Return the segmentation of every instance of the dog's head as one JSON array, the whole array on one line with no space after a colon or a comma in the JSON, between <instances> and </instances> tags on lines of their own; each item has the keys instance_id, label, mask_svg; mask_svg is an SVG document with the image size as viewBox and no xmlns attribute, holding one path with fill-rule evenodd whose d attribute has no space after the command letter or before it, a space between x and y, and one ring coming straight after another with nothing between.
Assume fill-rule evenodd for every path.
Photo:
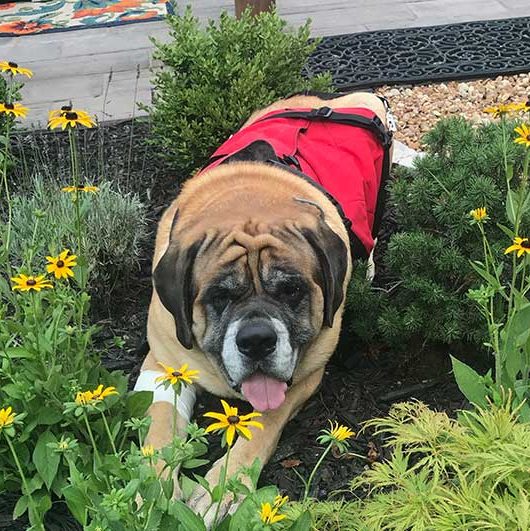
<instances>
[{"instance_id":1,"label":"dog's head","mask_svg":"<svg viewBox=\"0 0 530 531\"><path fill-rule=\"evenodd\" d=\"M335 316L344 299L344 285L348 267L348 245L327 225L323 210L313 202L292 198L293 215L287 219L270 223L248 220L242 224L198 230L194 237L179 238L178 213L173 221L168 248L154 269L154 284L162 304L173 315L179 342L188 350L196 345L218 365L229 385L244 396L257 410L275 409L283 402L288 384L307 347L321 332L323 328L333 326Z\"/></svg>"}]
</instances>

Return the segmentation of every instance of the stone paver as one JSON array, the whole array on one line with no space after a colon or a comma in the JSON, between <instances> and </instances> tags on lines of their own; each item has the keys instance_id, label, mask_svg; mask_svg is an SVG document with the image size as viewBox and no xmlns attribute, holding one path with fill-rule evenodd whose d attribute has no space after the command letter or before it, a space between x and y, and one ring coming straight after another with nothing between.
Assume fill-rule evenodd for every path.
<instances>
[{"instance_id":1,"label":"stone paver","mask_svg":"<svg viewBox=\"0 0 530 531\"><path fill-rule=\"evenodd\" d=\"M149 103L151 98L150 69L153 65L151 55L153 46L149 40L150 36L167 39L166 23L158 21L106 28L98 28L20 37L0 38L0 59L14 60L34 70L35 76L23 89L24 103L31 109L30 122L36 125L45 123L48 110L71 100L77 105L97 115L99 119L125 119L142 113L135 108L135 102ZM318 36L359 32L371 30L432 25L478 20L530 16L530 0L288 0L277 0L278 12L292 25L302 24L309 16L312 20L312 34ZM232 0L198 0L193 2L194 13L203 21L217 17L222 10L234 11Z\"/></svg>"}]
</instances>

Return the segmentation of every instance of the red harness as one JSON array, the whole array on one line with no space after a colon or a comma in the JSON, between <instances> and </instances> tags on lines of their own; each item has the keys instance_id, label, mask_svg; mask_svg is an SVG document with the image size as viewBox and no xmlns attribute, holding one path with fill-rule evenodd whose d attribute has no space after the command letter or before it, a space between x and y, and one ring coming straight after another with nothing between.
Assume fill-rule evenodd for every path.
<instances>
[{"instance_id":1,"label":"red harness","mask_svg":"<svg viewBox=\"0 0 530 531\"><path fill-rule=\"evenodd\" d=\"M278 159L266 162L286 164L286 168L310 180L330 196L343 216L350 231L353 257L366 258L372 250L379 226L383 208L385 180L389 175L391 135L374 112L365 108L347 108L336 110L325 107L319 109L295 109L271 112L237 132L218 148L203 171L221 164L256 141L266 141L273 149Z\"/></svg>"}]
</instances>

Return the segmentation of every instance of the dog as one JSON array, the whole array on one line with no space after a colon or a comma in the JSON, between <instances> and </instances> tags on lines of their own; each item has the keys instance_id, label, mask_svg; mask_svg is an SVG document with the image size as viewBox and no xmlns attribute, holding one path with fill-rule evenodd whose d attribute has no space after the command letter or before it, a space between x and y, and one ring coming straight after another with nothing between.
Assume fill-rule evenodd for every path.
<instances>
[{"instance_id":1,"label":"dog","mask_svg":"<svg viewBox=\"0 0 530 531\"><path fill-rule=\"evenodd\" d=\"M363 92L340 95L298 94L255 112L235 135L216 151L205 168L187 181L159 222L153 260L153 293L148 315L147 336L150 349L145 359L135 390L152 390L155 396L149 411L152 421L146 442L158 447L171 443L174 393L156 386L154 379L161 374L160 363L178 368L185 363L201 373L196 385L184 388L177 400L176 431L182 435L192 415L196 387L223 398L245 400L262 413L263 432L250 440L240 437L232 448L228 476L257 459L264 465L273 453L286 423L292 418L319 386L327 363L336 346L354 257L367 258L373 247L384 202L384 180L390 171L392 138L387 103L372 93ZM204 489L189 502L197 512L203 512L211 503ZM215 463L206 477L210 484L218 484L222 460Z\"/></svg>"}]
</instances>

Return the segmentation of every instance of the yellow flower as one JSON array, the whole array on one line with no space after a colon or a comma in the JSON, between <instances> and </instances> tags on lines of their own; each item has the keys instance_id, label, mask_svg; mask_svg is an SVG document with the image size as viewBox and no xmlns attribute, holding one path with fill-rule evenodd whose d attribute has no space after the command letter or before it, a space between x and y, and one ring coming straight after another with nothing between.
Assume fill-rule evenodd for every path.
<instances>
[{"instance_id":1,"label":"yellow flower","mask_svg":"<svg viewBox=\"0 0 530 531\"><path fill-rule=\"evenodd\" d=\"M505 250L505 255L512 252L517 251L517 257L521 257L525 253L530 254L530 242L528 238L515 237L513 244Z\"/></svg>"},{"instance_id":2,"label":"yellow flower","mask_svg":"<svg viewBox=\"0 0 530 531\"><path fill-rule=\"evenodd\" d=\"M243 436L246 440L251 440L253 435L247 426L253 426L263 430L263 424L249 419L262 416L260 412L255 412L244 415L238 415L238 408L230 406L225 400L220 400L225 413L209 412L205 413L203 416L219 420L206 428L206 432L219 431L225 431L226 435L226 441L228 446L232 446L236 432Z\"/></svg>"},{"instance_id":3,"label":"yellow flower","mask_svg":"<svg viewBox=\"0 0 530 531\"><path fill-rule=\"evenodd\" d=\"M60 190L63 192L75 193L76 192L86 192L95 193L99 191L99 187L93 186L80 185L78 186L70 186L64 187Z\"/></svg>"},{"instance_id":4,"label":"yellow flower","mask_svg":"<svg viewBox=\"0 0 530 531\"><path fill-rule=\"evenodd\" d=\"M12 407L8 406L10 407L0 409L0 430L1 432L2 428L6 428L12 425L14 421L16 414L12 411Z\"/></svg>"},{"instance_id":5,"label":"yellow flower","mask_svg":"<svg viewBox=\"0 0 530 531\"><path fill-rule=\"evenodd\" d=\"M25 75L29 78L33 77L33 73L29 68L20 67L17 63L9 61L2 61L0 64L0 71L4 72L8 72L13 76L18 74Z\"/></svg>"},{"instance_id":6,"label":"yellow flower","mask_svg":"<svg viewBox=\"0 0 530 531\"><path fill-rule=\"evenodd\" d=\"M70 269L77 264L76 260L77 256L73 255L67 256L70 252L67 248L56 257L48 256L46 258L48 262L50 262L47 268L48 273L53 273L57 279L64 278L73 277L75 273Z\"/></svg>"},{"instance_id":7,"label":"yellow flower","mask_svg":"<svg viewBox=\"0 0 530 531\"><path fill-rule=\"evenodd\" d=\"M76 127L78 124L90 128L95 127L95 122L89 114L83 111L79 112L73 110L67 111L57 110L59 111L51 111L49 115L50 118L48 124L48 128L53 129L60 127L64 130L68 127Z\"/></svg>"},{"instance_id":8,"label":"yellow flower","mask_svg":"<svg viewBox=\"0 0 530 531\"><path fill-rule=\"evenodd\" d=\"M58 448L60 451L64 451L68 450L69 446L68 441L64 440L62 440L58 442Z\"/></svg>"},{"instance_id":9,"label":"yellow flower","mask_svg":"<svg viewBox=\"0 0 530 531\"><path fill-rule=\"evenodd\" d=\"M515 110L513 104L499 104L499 105L488 107L484 109L483 108L483 112L490 114L494 117L499 117L514 111Z\"/></svg>"},{"instance_id":10,"label":"yellow flower","mask_svg":"<svg viewBox=\"0 0 530 531\"><path fill-rule=\"evenodd\" d=\"M515 128L515 132L519 134L520 136L514 139L514 143L525 145L526 147L530 147L530 127L529 127L525 124L521 124L521 126Z\"/></svg>"},{"instance_id":11,"label":"yellow flower","mask_svg":"<svg viewBox=\"0 0 530 531\"><path fill-rule=\"evenodd\" d=\"M281 507L286 503L288 502L289 498L288 496L283 496L279 495L277 496L276 496L273 503L274 507L280 508Z\"/></svg>"},{"instance_id":12,"label":"yellow flower","mask_svg":"<svg viewBox=\"0 0 530 531\"><path fill-rule=\"evenodd\" d=\"M45 288L53 288L53 286L49 280L45 279L45 275L36 276L28 276L20 273L17 277L12 277L11 280L15 285L11 288L14 290L27 291L32 290L39 291Z\"/></svg>"},{"instance_id":13,"label":"yellow flower","mask_svg":"<svg viewBox=\"0 0 530 531\"><path fill-rule=\"evenodd\" d=\"M481 222L485 221L488 217L487 212L485 207L480 207L470 211L469 215L477 222Z\"/></svg>"},{"instance_id":14,"label":"yellow flower","mask_svg":"<svg viewBox=\"0 0 530 531\"><path fill-rule=\"evenodd\" d=\"M513 104L514 106L514 110L519 111L527 112L530 111L530 99L525 102L517 103L518 104Z\"/></svg>"},{"instance_id":15,"label":"yellow flower","mask_svg":"<svg viewBox=\"0 0 530 531\"><path fill-rule=\"evenodd\" d=\"M272 505L267 502L261 504L261 508L260 515L261 521L266 524L274 524L286 518L286 515L278 514L279 506Z\"/></svg>"},{"instance_id":16,"label":"yellow flower","mask_svg":"<svg viewBox=\"0 0 530 531\"><path fill-rule=\"evenodd\" d=\"M78 109L74 109L72 105L64 105L59 109L50 111L48 115L49 121L55 118L61 117L62 116L69 112L75 113L81 118L90 120L91 118L89 114L85 111Z\"/></svg>"},{"instance_id":17,"label":"yellow flower","mask_svg":"<svg viewBox=\"0 0 530 531\"><path fill-rule=\"evenodd\" d=\"M153 445L151 444L147 444L149 445L146 445L141 448L141 452L144 457L150 457L154 456L155 450Z\"/></svg>"},{"instance_id":18,"label":"yellow flower","mask_svg":"<svg viewBox=\"0 0 530 531\"><path fill-rule=\"evenodd\" d=\"M94 391L77 392L75 400L75 403L81 406L92 404L99 402L106 398L108 396L118 394L115 387L103 387L103 384L100 384Z\"/></svg>"},{"instance_id":19,"label":"yellow flower","mask_svg":"<svg viewBox=\"0 0 530 531\"><path fill-rule=\"evenodd\" d=\"M346 426L340 425L336 421L335 426L332 421L328 421L330 422L330 430L329 434L331 438L337 442L342 442L350 438L355 436L354 432Z\"/></svg>"},{"instance_id":20,"label":"yellow flower","mask_svg":"<svg viewBox=\"0 0 530 531\"><path fill-rule=\"evenodd\" d=\"M165 369L165 374L156 378L154 382L169 382L172 386L180 382L184 382L188 384L192 384L194 382L191 380L198 378L199 370L188 370L188 364L184 364L178 369L172 368L174 367L164 365L163 363L158 363Z\"/></svg>"},{"instance_id":21,"label":"yellow flower","mask_svg":"<svg viewBox=\"0 0 530 531\"><path fill-rule=\"evenodd\" d=\"M18 103L0 103L0 113L4 113L8 115L11 114L16 117L21 117L25 118L27 116L28 108L23 106Z\"/></svg>"}]
</instances>

